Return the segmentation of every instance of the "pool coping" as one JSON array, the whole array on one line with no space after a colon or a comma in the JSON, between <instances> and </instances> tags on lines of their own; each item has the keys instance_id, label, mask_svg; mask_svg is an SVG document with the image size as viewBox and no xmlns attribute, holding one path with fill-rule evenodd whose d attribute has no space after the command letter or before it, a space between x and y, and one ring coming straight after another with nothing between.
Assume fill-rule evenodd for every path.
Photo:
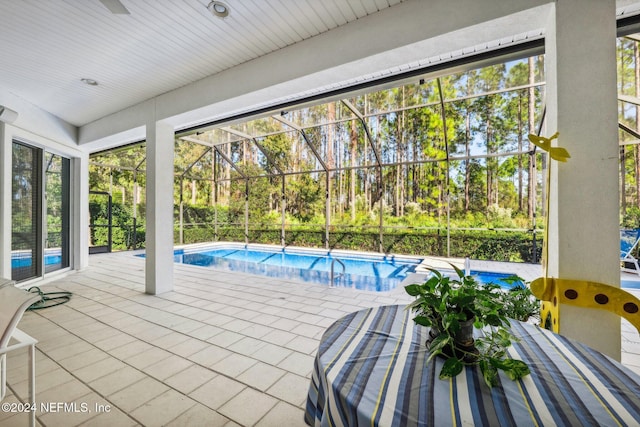
<instances>
[{"instance_id":1,"label":"pool coping","mask_svg":"<svg viewBox=\"0 0 640 427\"><path fill-rule=\"evenodd\" d=\"M424 256L374 252L366 251L360 251L341 249L331 249L295 246L285 246L269 244L252 243L248 244L233 242L220 241L220 242L199 243L174 246L174 250L197 249L201 249L215 247L219 246L256 249L277 250L287 250L299 252L331 254L334 255L356 256L385 257L398 259L417 260L424 260Z\"/></svg>"}]
</instances>

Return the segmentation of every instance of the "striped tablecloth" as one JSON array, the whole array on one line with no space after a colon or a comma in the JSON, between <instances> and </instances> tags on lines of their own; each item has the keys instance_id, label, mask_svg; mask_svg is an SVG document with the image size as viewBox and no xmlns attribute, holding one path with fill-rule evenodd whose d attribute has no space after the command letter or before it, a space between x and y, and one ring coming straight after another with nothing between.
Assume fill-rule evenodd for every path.
<instances>
[{"instance_id":1,"label":"striped tablecloth","mask_svg":"<svg viewBox=\"0 0 640 427\"><path fill-rule=\"evenodd\" d=\"M491 389L485 384L477 367L468 367L454 379L442 380L437 378L444 359L438 357L425 364L428 354L425 345L429 329L414 324L411 313L402 306L385 306L358 311L340 319L327 329L321 340L306 404L305 422L317 426L519 426L640 426L640 376L598 352L564 337L531 325L512 321L512 332L522 340L510 349L511 357L526 361L532 373L519 381L512 381L500 371L500 384Z\"/></svg>"}]
</instances>

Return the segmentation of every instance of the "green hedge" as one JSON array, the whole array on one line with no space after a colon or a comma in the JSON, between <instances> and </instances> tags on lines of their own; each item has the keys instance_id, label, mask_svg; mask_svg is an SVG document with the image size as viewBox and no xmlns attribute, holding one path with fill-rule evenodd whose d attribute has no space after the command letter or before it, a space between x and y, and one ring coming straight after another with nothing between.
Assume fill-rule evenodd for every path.
<instances>
[{"instance_id":1,"label":"green hedge","mask_svg":"<svg viewBox=\"0 0 640 427\"><path fill-rule=\"evenodd\" d=\"M536 236L536 257L533 256L533 242L531 233L508 231L477 231L457 230L450 233L450 256L455 257L469 257L473 259L518 262L539 262L542 248L541 237ZM413 231L386 231L383 235L383 252L388 253L415 255L447 256L447 238L445 230ZM332 231L329 236L329 248L334 249L345 249L378 252L380 237L377 232L347 231ZM286 246L325 247L325 230L286 230L285 235ZM203 226L196 228L185 228L183 234L184 244L216 241L213 228ZM249 243L280 244L280 229L249 229ZM219 227L217 241L228 241L245 242L245 233L243 228L233 227ZM179 233L176 229L174 241L178 242Z\"/></svg>"},{"instance_id":2,"label":"green hedge","mask_svg":"<svg viewBox=\"0 0 640 427\"><path fill-rule=\"evenodd\" d=\"M450 236L450 256L455 257L469 257L474 259L519 262L539 262L542 248L542 238L537 236L534 255L532 233L512 231L483 231L453 230ZM249 242L280 245L281 239L280 226L259 226L249 229L249 233L246 237L244 227L236 225L218 226L217 237L210 222L212 214L211 208L200 208L192 207L184 210L186 223L195 223L200 225L183 228L183 244L219 241ZM447 239L446 230L385 229L382 240L382 250L386 253L441 256L447 256ZM345 249L378 252L380 248L380 237L376 228L366 228L336 229L332 227L329 234L329 249ZM144 248L145 230L143 221L139 221L134 232L128 210L114 202L113 250L121 250L134 249L134 233L136 243L135 248ZM290 246L325 248L325 231L319 226L298 226L293 230L285 230L285 245ZM92 241L97 245L107 241L107 227L94 227L91 232ZM99 210L100 204L92 203L92 219L99 219L104 213ZM227 218L227 211L219 208L218 219L223 220ZM174 228L174 242L179 243L179 228ZM177 205L174 212L178 215Z\"/></svg>"},{"instance_id":3,"label":"green hedge","mask_svg":"<svg viewBox=\"0 0 640 427\"><path fill-rule=\"evenodd\" d=\"M121 226L112 226L112 251L138 249L145 247L145 229L140 226L137 226L135 232L135 248L134 245L134 234L133 225L125 225ZM91 240L94 246L106 246L108 243L108 227L95 227L91 229Z\"/></svg>"}]
</instances>

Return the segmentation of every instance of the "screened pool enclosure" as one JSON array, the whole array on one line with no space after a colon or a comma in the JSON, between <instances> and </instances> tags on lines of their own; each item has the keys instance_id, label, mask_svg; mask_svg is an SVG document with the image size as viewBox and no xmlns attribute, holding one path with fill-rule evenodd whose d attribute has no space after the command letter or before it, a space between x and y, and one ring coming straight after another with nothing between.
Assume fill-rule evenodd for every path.
<instances>
[{"instance_id":1,"label":"screened pool enclosure","mask_svg":"<svg viewBox=\"0 0 640 427\"><path fill-rule=\"evenodd\" d=\"M544 118L544 87L543 56L537 56L460 72L426 75L362 93L347 94L250 118L176 134L174 167L175 243L226 241L350 249L411 254L455 256L537 262L541 245L536 219L542 212L544 161L527 139L528 133L538 133ZM91 189L111 194L115 250L144 245L144 145L138 144L96 154L91 157ZM92 239L105 239L106 209L102 200L92 200Z\"/></svg>"}]
</instances>

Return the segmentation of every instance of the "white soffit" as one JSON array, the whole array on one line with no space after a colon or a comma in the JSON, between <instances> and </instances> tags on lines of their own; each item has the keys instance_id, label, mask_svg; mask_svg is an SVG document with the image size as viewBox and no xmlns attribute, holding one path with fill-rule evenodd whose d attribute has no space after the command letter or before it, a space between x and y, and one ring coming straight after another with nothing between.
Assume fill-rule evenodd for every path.
<instances>
[{"instance_id":1,"label":"white soffit","mask_svg":"<svg viewBox=\"0 0 640 427\"><path fill-rule=\"evenodd\" d=\"M616 2L617 6L616 15L620 18L634 16L640 14L640 3L637 3L636 0L619 0Z\"/></svg>"}]
</instances>

